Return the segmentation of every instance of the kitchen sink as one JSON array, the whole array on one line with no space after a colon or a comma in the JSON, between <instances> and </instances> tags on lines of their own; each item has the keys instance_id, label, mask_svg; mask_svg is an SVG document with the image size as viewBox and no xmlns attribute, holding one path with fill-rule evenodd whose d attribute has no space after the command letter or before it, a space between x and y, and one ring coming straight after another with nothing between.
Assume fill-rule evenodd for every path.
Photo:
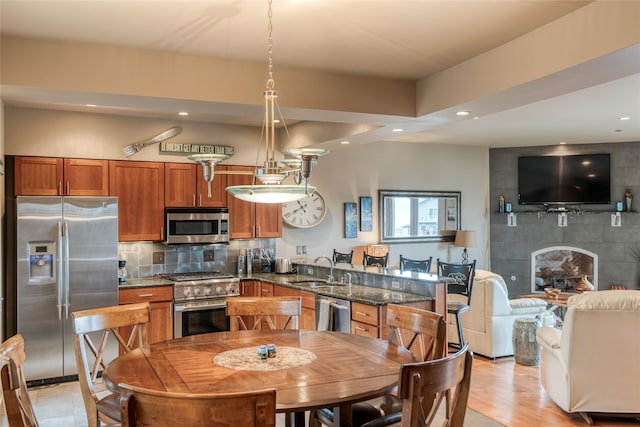
<instances>
[{"instance_id":1,"label":"kitchen sink","mask_svg":"<svg viewBox=\"0 0 640 427\"><path fill-rule=\"evenodd\" d=\"M334 286L332 284L331 286L328 282L320 280L303 280L299 281L295 281L291 283L302 286L307 286L311 288L329 288Z\"/></svg>"}]
</instances>

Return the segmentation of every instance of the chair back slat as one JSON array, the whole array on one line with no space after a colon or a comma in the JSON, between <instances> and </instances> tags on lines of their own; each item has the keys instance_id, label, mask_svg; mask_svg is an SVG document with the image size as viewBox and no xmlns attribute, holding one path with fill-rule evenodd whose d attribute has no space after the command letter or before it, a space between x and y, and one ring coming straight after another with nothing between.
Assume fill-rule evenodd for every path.
<instances>
[{"instance_id":1,"label":"chair back slat","mask_svg":"<svg viewBox=\"0 0 640 427\"><path fill-rule=\"evenodd\" d=\"M227 299L226 313L230 318L230 330L253 329L259 329L266 325L270 329L298 329L298 323L302 308L301 297L297 296L281 296L277 297L232 297ZM250 318L254 320L247 326L246 321Z\"/></svg>"},{"instance_id":2,"label":"chair back slat","mask_svg":"<svg viewBox=\"0 0 640 427\"><path fill-rule=\"evenodd\" d=\"M276 393L274 389L257 391L222 394L218 393L186 393L164 392L145 389L124 384L120 384L121 396L120 400L122 427L152 426L157 427L172 427L176 426L189 427L231 426L238 427L275 427L275 411Z\"/></svg>"},{"instance_id":3,"label":"chair back slat","mask_svg":"<svg viewBox=\"0 0 640 427\"><path fill-rule=\"evenodd\" d=\"M352 262L353 255L354 251L352 249L350 253L345 253L337 252L334 248L333 253L333 259L334 263L346 263L351 264Z\"/></svg>"},{"instance_id":4,"label":"chair back slat","mask_svg":"<svg viewBox=\"0 0 640 427\"><path fill-rule=\"evenodd\" d=\"M432 261L432 256L425 260L421 260L409 259L400 254L399 267L401 271L408 271L423 272L427 273L430 272Z\"/></svg>"},{"instance_id":5,"label":"chair back slat","mask_svg":"<svg viewBox=\"0 0 640 427\"><path fill-rule=\"evenodd\" d=\"M418 360L423 361L430 360L443 357L446 339L446 324L443 316L437 313L409 306L401 305L387 304L387 322L390 328L390 337L391 341L411 351Z\"/></svg>"},{"instance_id":6,"label":"chair back slat","mask_svg":"<svg viewBox=\"0 0 640 427\"><path fill-rule=\"evenodd\" d=\"M374 256L370 255L365 252L363 254L363 265L368 266L370 266L387 267L388 259L389 254L388 253L382 256Z\"/></svg>"},{"instance_id":7,"label":"chair back slat","mask_svg":"<svg viewBox=\"0 0 640 427\"><path fill-rule=\"evenodd\" d=\"M401 367L400 382L397 395L403 400L401 427L407 427L430 426L443 401L447 401L445 412L445 425L452 427L463 427L469 393L473 354L467 350L469 345L465 345L461 350L449 357L411 364L406 364Z\"/></svg>"},{"instance_id":8,"label":"chair back slat","mask_svg":"<svg viewBox=\"0 0 640 427\"><path fill-rule=\"evenodd\" d=\"M462 264L449 263L443 262L438 259L437 262L437 269L439 277L446 277L454 279L456 281L447 284L447 292L450 294L459 294L467 297L467 301L471 301L471 295L473 287L473 281L475 276L476 260L474 260L470 263Z\"/></svg>"},{"instance_id":9,"label":"chair back slat","mask_svg":"<svg viewBox=\"0 0 640 427\"><path fill-rule=\"evenodd\" d=\"M150 321L150 304L145 302L77 311L72 313L74 332L74 343L79 382L90 427L99 425L98 420L113 421L112 417L107 417L98 410L102 388L100 373L106 369L105 352L110 341L116 341L122 354L127 353L133 349L136 343L141 347L149 347L147 328ZM124 330L131 330L131 336L124 338Z\"/></svg>"},{"instance_id":10,"label":"chair back slat","mask_svg":"<svg viewBox=\"0 0 640 427\"><path fill-rule=\"evenodd\" d=\"M26 359L26 354L24 346L24 340L21 334L17 334L8 339L0 345L0 381L9 427L37 427L39 426L27 388L26 383L26 378L24 374L23 365Z\"/></svg>"}]
</instances>

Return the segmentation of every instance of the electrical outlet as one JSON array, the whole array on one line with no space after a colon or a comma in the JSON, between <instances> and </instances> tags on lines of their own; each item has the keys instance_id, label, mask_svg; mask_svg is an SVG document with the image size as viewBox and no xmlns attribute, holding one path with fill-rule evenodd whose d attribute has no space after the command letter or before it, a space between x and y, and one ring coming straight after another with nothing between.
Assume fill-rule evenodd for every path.
<instances>
[{"instance_id":1,"label":"electrical outlet","mask_svg":"<svg viewBox=\"0 0 640 427\"><path fill-rule=\"evenodd\" d=\"M392 288L393 289L400 289L400 282L398 281L393 281L391 282Z\"/></svg>"},{"instance_id":2,"label":"electrical outlet","mask_svg":"<svg viewBox=\"0 0 640 427\"><path fill-rule=\"evenodd\" d=\"M302 245L302 254L305 254L306 256L307 252L307 245Z\"/></svg>"},{"instance_id":3,"label":"electrical outlet","mask_svg":"<svg viewBox=\"0 0 640 427\"><path fill-rule=\"evenodd\" d=\"M297 255L301 255L302 253L302 247L301 245L297 245L296 248L296 253Z\"/></svg>"},{"instance_id":4,"label":"electrical outlet","mask_svg":"<svg viewBox=\"0 0 640 427\"><path fill-rule=\"evenodd\" d=\"M308 269L307 267L307 275L313 275L313 268L309 267Z\"/></svg>"},{"instance_id":5,"label":"electrical outlet","mask_svg":"<svg viewBox=\"0 0 640 427\"><path fill-rule=\"evenodd\" d=\"M154 265L159 264L164 264L165 260L165 256L164 252L153 252L152 257L152 261Z\"/></svg>"},{"instance_id":6,"label":"electrical outlet","mask_svg":"<svg viewBox=\"0 0 640 427\"><path fill-rule=\"evenodd\" d=\"M206 262L211 262L215 261L215 251L213 250L207 250L203 251L203 261Z\"/></svg>"}]
</instances>

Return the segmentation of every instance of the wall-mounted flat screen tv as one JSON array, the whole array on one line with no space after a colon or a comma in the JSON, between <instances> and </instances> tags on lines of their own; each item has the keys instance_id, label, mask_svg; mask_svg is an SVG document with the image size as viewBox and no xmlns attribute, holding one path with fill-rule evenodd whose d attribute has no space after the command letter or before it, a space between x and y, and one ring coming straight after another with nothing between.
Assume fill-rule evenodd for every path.
<instances>
[{"instance_id":1,"label":"wall-mounted flat screen tv","mask_svg":"<svg viewBox=\"0 0 640 427\"><path fill-rule=\"evenodd\" d=\"M518 158L518 180L519 204L524 205L600 204L609 204L611 199L610 194L610 157L609 153L599 154L569 155L561 156L523 156Z\"/></svg>"}]
</instances>

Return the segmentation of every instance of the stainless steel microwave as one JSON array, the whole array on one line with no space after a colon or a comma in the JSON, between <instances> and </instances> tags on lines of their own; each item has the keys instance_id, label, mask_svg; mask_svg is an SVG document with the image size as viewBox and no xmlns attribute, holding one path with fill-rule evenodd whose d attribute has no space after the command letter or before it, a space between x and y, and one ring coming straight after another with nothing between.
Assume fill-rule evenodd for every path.
<instances>
[{"instance_id":1,"label":"stainless steel microwave","mask_svg":"<svg viewBox=\"0 0 640 427\"><path fill-rule=\"evenodd\" d=\"M205 209L185 208L165 208L166 228L166 237L165 242L169 244L203 243L229 243L229 216L227 208L209 208Z\"/></svg>"}]
</instances>

